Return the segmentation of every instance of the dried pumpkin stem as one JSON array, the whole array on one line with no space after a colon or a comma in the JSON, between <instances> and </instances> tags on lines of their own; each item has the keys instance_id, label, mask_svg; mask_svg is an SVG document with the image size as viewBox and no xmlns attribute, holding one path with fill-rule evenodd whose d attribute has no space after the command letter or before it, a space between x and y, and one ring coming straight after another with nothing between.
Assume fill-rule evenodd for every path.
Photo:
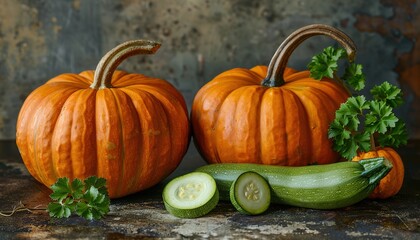
<instances>
[{"instance_id":1,"label":"dried pumpkin stem","mask_svg":"<svg viewBox=\"0 0 420 240\"><path fill-rule=\"evenodd\" d=\"M354 60L356 52L356 47L352 39L343 32L333 27L327 25L319 24L313 24L299 29L294 32L285 39L279 47L273 56L270 62L268 69L266 78L260 83L264 86L271 87L282 86L285 82L283 76L289 58L294 50L305 40L313 36L320 35L324 35L328 36L332 38L338 42L343 46L347 53L348 58L351 63Z\"/></svg>"},{"instance_id":2,"label":"dried pumpkin stem","mask_svg":"<svg viewBox=\"0 0 420 240\"><path fill-rule=\"evenodd\" d=\"M134 55L141 54L154 54L160 46L161 44L153 41L145 40L133 40L121 44L109 51L100 61L95 71L94 76L94 80L90 87L94 89L99 89L108 88L112 87L111 82L113 74L119 64L127 58Z\"/></svg>"}]
</instances>

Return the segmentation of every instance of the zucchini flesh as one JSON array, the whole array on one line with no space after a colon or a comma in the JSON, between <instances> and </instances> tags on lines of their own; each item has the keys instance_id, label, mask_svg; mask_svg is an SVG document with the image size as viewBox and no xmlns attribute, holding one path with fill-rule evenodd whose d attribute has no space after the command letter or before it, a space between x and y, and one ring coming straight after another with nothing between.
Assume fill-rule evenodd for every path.
<instances>
[{"instance_id":1,"label":"zucchini flesh","mask_svg":"<svg viewBox=\"0 0 420 240\"><path fill-rule=\"evenodd\" d=\"M208 174L200 172L192 172L176 178L170 181L164 188L162 195L164 204L167 211L173 215L182 218L194 218L202 216L210 212L217 204L219 200L219 193L214 179Z\"/></svg>"},{"instance_id":2,"label":"zucchini flesh","mask_svg":"<svg viewBox=\"0 0 420 240\"><path fill-rule=\"evenodd\" d=\"M374 189L382 178L391 170L392 164L384 158L377 158L367 159L357 162L341 162L330 164L295 167L285 166L274 166L258 164L234 163L213 164L200 167L195 171L209 173L216 181L221 200L229 200L229 192L231 185L238 176L244 172L249 171L253 171L258 173L264 177L268 182L272 191L272 202L276 203L308 208L319 209L332 209L345 207L356 203L367 197Z\"/></svg>"},{"instance_id":3,"label":"zucchini flesh","mask_svg":"<svg viewBox=\"0 0 420 240\"><path fill-rule=\"evenodd\" d=\"M255 215L260 214L266 211L270 204L270 200L271 196L270 192L270 188L266 180L262 176L257 173L253 172L245 172L240 175L234 182L231 186L230 193L230 200L233 205L239 212L250 215Z\"/></svg>"}]
</instances>

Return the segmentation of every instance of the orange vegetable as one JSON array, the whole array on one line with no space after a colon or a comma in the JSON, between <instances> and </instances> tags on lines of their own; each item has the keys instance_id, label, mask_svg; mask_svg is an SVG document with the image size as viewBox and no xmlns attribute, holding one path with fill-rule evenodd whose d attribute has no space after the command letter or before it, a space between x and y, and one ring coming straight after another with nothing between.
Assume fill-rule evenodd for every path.
<instances>
[{"instance_id":1,"label":"orange vegetable","mask_svg":"<svg viewBox=\"0 0 420 240\"><path fill-rule=\"evenodd\" d=\"M32 92L25 101L19 114L17 125L16 141L25 165L34 178L47 186L51 186L60 177L78 178L83 179L93 175L106 178L109 192L111 198L121 197L153 186L171 173L179 164L187 149L190 137L187 107L181 94L169 82L139 74L131 74L121 71L115 70L121 61L134 54L153 54L161 45L152 41L136 40L119 45L102 58L95 72L85 71L79 74L63 74L53 78Z\"/></svg>"},{"instance_id":2,"label":"orange vegetable","mask_svg":"<svg viewBox=\"0 0 420 240\"><path fill-rule=\"evenodd\" d=\"M394 149L387 147L382 148L377 148L374 150L367 152L360 152L357 156L353 158L353 161L358 161L367 158L383 157L387 159L392 163L393 167L389 173L382 179L379 184L371 194L368 198L374 198L383 199L388 198L397 194L400 190L402 186L404 178L404 166L402 161L398 153Z\"/></svg>"},{"instance_id":3,"label":"orange vegetable","mask_svg":"<svg viewBox=\"0 0 420 240\"><path fill-rule=\"evenodd\" d=\"M335 39L344 46L348 54L349 58L353 58L355 49L353 42L342 32L334 28L323 25L312 25L300 29L290 35L280 46L274 55L268 67L262 66L257 66L251 69L237 68L226 71L217 76L200 89L194 99L192 107L191 118L195 143L204 158L210 163L225 163L229 162L248 163L259 163L275 165L295 165L324 164L339 161L339 155L333 151L332 144L327 135L329 125L335 116L335 112L339 107L349 96L347 89L339 82L334 80L325 78L319 81L310 77L309 71L298 72L286 67L288 59L295 48L306 39L315 35L326 35Z\"/></svg>"}]
</instances>

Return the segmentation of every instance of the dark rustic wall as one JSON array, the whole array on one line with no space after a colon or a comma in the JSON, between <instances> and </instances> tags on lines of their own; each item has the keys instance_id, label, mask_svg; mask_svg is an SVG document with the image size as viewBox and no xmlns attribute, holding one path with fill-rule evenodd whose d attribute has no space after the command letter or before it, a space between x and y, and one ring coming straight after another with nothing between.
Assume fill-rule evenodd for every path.
<instances>
[{"instance_id":1,"label":"dark rustic wall","mask_svg":"<svg viewBox=\"0 0 420 240\"><path fill-rule=\"evenodd\" d=\"M163 44L156 56L137 56L128 60L121 67L130 72L138 72L166 79L175 85L184 95L190 107L194 95L201 86L222 71L236 67L250 67L260 64L267 64L277 47L286 36L299 27L314 23L324 23L339 27L353 38L359 49L357 61L364 64L368 80L368 89L374 84L387 80L401 86L404 91L406 103L397 113L408 122L411 138L420 138L420 20L419 1L363 0L306 0L286 1L264 0L158 0L154 1L138 0L36 0L0 0L0 139L13 139L15 135L15 123L20 106L31 91L49 79L61 73L94 69L101 56L114 46L126 40L141 38L159 40ZM299 47L288 64L302 70L312 55L333 42L321 37L315 37Z\"/></svg>"}]
</instances>

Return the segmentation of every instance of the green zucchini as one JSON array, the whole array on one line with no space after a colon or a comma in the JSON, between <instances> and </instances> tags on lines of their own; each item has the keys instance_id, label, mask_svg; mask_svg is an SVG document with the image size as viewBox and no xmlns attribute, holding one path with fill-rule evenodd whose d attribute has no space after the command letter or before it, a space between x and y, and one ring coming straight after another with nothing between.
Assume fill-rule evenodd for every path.
<instances>
[{"instance_id":1,"label":"green zucchini","mask_svg":"<svg viewBox=\"0 0 420 240\"><path fill-rule=\"evenodd\" d=\"M239 175L247 171L253 171L258 173L264 177L268 182L272 191L272 202L276 203L308 208L319 209L333 209L345 207L356 203L367 197L373 190L379 182L392 168L392 164L386 159L381 157L363 160L356 162L341 162L330 164L295 167L285 166L274 166L257 164L235 163L226 163L206 165L199 168L195 171L208 173L215 179L219 191L220 199L225 200L229 200L229 192L231 185Z\"/></svg>"},{"instance_id":2,"label":"green zucchini","mask_svg":"<svg viewBox=\"0 0 420 240\"><path fill-rule=\"evenodd\" d=\"M167 211L173 215L182 218L196 218L205 215L215 208L219 200L219 195L215 180L208 174L199 172L193 172L173 179L164 187L162 195L164 204Z\"/></svg>"},{"instance_id":3,"label":"green zucchini","mask_svg":"<svg viewBox=\"0 0 420 240\"><path fill-rule=\"evenodd\" d=\"M260 214L266 211L270 205L271 196L269 184L267 182L261 175L255 172L249 171L241 174L234 182L231 186L230 193L230 198L231 202L236 209L243 214L254 215Z\"/></svg>"}]
</instances>

